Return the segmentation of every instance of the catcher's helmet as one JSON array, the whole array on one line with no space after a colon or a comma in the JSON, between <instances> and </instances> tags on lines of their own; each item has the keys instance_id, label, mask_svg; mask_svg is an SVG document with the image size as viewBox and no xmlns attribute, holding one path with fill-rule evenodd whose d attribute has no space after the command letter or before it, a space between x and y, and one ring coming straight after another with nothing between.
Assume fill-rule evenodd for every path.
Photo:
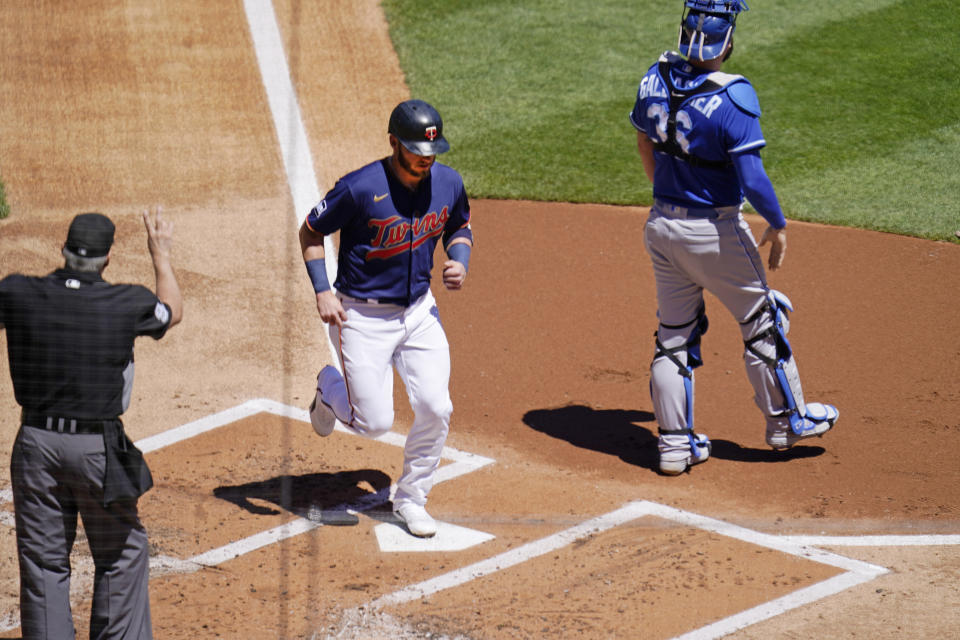
<instances>
[{"instance_id":1,"label":"catcher's helmet","mask_svg":"<svg viewBox=\"0 0 960 640\"><path fill-rule=\"evenodd\" d=\"M735 29L736 18L739 12L750 10L744 0L686 0L680 27L678 45L680 53L690 58L702 60L711 60L718 57L724 53Z\"/></svg>"},{"instance_id":2,"label":"catcher's helmet","mask_svg":"<svg viewBox=\"0 0 960 640\"><path fill-rule=\"evenodd\" d=\"M397 105L391 114L388 127L388 132L394 135L410 152L423 156L428 156L443 153L449 150L450 146L443 136L443 125L441 116L430 104L421 100L408 100Z\"/></svg>"}]
</instances>

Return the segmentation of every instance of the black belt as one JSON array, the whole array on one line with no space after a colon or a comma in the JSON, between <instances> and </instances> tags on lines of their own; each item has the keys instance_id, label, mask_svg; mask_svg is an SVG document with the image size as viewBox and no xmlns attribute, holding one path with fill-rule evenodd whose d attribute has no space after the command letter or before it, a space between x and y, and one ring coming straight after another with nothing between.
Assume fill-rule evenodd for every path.
<instances>
[{"instance_id":1,"label":"black belt","mask_svg":"<svg viewBox=\"0 0 960 640\"><path fill-rule=\"evenodd\" d=\"M104 434L104 423L114 421L114 419L99 420L81 419L53 416L38 413L23 411L21 421L23 425L62 433L81 434Z\"/></svg>"},{"instance_id":2,"label":"black belt","mask_svg":"<svg viewBox=\"0 0 960 640\"><path fill-rule=\"evenodd\" d=\"M410 298L362 298L340 293L342 298L355 302L382 305L386 304L403 306L405 307L410 306Z\"/></svg>"}]
</instances>

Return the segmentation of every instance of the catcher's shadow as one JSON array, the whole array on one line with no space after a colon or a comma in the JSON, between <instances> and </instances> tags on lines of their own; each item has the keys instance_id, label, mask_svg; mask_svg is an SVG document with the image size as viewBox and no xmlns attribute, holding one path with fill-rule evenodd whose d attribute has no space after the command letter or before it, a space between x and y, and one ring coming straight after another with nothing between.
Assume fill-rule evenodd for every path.
<instances>
[{"instance_id":1,"label":"catcher's shadow","mask_svg":"<svg viewBox=\"0 0 960 640\"><path fill-rule=\"evenodd\" d=\"M569 405L563 407L528 411L523 418L524 423L535 430L569 442L575 446L616 456L627 463L659 472L658 440L654 413L638 410L601 410L581 405ZM711 458L750 463L772 463L820 456L826 451L821 446L799 445L785 451L744 447L733 441L711 438L712 447ZM637 423L652 423L652 428L641 427Z\"/></svg>"},{"instance_id":2,"label":"catcher's shadow","mask_svg":"<svg viewBox=\"0 0 960 640\"><path fill-rule=\"evenodd\" d=\"M798 445L784 451L777 451L770 448L761 449L744 447L737 443L727 440L711 438L711 458L750 463L772 463L821 456L826 450L820 446Z\"/></svg>"},{"instance_id":3,"label":"catcher's shadow","mask_svg":"<svg viewBox=\"0 0 960 640\"><path fill-rule=\"evenodd\" d=\"M630 464L650 469L656 469L659 463L655 419L651 412L639 410L597 409L582 405L569 405L561 407L528 411L523 418L524 423L533 429L559 439L565 440L578 447L616 456ZM653 431L637 423L654 423Z\"/></svg>"},{"instance_id":4,"label":"catcher's shadow","mask_svg":"<svg viewBox=\"0 0 960 640\"><path fill-rule=\"evenodd\" d=\"M373 507L389 503L390 477L381 471L372 469L363 469L333 473L314 473L295 476L286 475L240 485L226 485L215 488L213 492L215 497L232 503L255 515L276 515L284 511L327 525L357 525L360 519L350 511L365 511Z\"/></svg>"}]
</instances>

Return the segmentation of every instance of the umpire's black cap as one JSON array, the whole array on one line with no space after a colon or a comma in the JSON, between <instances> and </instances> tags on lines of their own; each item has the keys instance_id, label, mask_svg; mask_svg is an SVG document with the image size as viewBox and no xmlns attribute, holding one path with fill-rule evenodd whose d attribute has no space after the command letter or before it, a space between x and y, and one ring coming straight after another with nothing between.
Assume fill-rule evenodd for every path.
<instances>
[{"instance_id":1,"label":"umpire's black cap","mask_svg":"<svg viewBox=\"0 0 960 640\"><path fill-rule=\"evenodd\" d=\"M450 145L443 136L443 123L440 115L435 108L425 101L413 99L405 101L397 105L391 114L388 127L388 132L394 135L410 152L423 156L429 156L443 153L449 150Z\"/></svg>"},{"instance_id":2,"label":"umpire's black cap","mask_svg":"<svg viewBox=\"0 0 960 640\"><path fill-rule=\"evenodd\" d=\"M76 216L70 225L65 246L71 252L82 257L101 257L108 254L114 240L115 226L109 218L99 213L84 213Z\"/></svg>"}]
</instances>

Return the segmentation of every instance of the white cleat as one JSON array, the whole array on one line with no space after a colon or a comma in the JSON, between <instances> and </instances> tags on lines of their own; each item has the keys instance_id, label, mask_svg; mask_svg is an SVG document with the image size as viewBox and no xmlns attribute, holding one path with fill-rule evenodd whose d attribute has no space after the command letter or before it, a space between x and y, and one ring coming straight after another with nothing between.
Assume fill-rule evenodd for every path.
<instances>
[{"instance_id":1,"label":"white cleat","mask_svg":"<svg viewBox=\"0 0 960 640\"><path fill-rule=\"evenodd\" d=\"M395 509L394 513L406 524L407 528L412 535L423 538L433 537L437 533L438 527L437 523L434 518L429 515L423 506L418 505L411 503L405 503Z\"/></svg>"},{"instance_id":2,"label":"white cleat","mask_svg":"<svg viewBox=\"0 0 960 640\"><path fill-rule=\"evenodd\" d=\"M833 427L839 416L839 412L834 406L820 403L807 403L803 431L799 435L790 428L788 420L782 419L775 427L768 427L766 438L767 443L774 449L780 451L789 449L804 439L815 437L821 437Z\"/></svg>"},{"instance_id":3,"label":"white cleat","mask_svg":"<svg viewBox=\"0 0 960 640\"><path fill-rule=\"evenodd\" d=\"M712 444L705 434L694 434L697 441L697 456L695 456L688 446L686 452L662 452L660 459L660 471L665 475L673 476L682 474L694 465L699 464L708 460L712 449Z\"/></svg>"}]
</instances>

